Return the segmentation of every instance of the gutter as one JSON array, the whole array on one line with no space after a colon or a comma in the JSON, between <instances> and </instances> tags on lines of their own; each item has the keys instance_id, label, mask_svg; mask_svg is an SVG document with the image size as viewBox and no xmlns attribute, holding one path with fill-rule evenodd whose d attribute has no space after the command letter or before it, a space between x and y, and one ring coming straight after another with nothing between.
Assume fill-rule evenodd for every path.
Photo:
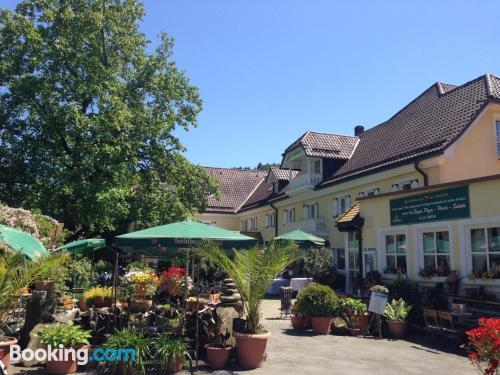
<instances>
[{"instance_id":1,"label":"gutter","mask_svg":"<svg viewBox=\"0 0 500 375\"><path fill-rule=\"evenodd\" d=\"M425 187L429 186L428 185L428 175L421 169L419 165L419 161L418 160L414 162L414 166L415 170L421 174L423 178L424 186Z\"/></svg>"},{"instance_id":2,"label":"gutter","mask_svg":"<svg viewBox=\"0 0 500 375\"><path fill-rule=\"evenodd\" d=\"M275 237L279 236L278 235L278 219L279 217L278 208L274 206L274 203L271 203L270 205L275 211Z\"/></svg>"}]
</instances>

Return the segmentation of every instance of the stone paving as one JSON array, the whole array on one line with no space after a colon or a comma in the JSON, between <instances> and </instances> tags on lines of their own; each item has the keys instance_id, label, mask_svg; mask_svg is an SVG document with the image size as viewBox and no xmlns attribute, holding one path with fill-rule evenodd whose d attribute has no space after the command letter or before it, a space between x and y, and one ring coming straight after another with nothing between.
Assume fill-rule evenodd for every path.
<instances>
[{"instance_id":1,"label":"stone paving","mask_svg":"<svg viewBox=\"0 0 500 375\"><path fill-rule=\"evenodd\" d=\"M360 374L381 375L421 374L436 375L450 375L450 373L464 375L477 375L478 373L468 360L463 353L449 353L418 344L413 340L392 340L330 335L326 336L318 336L309 331L298 332L291 330L290 319L279 319L279 300L265 300L263 306L263 324L273 334L268 344L268 357L262 368L249 371L239 371L236 365L229 366L230 370L213 372L213 374L224 375L254 374L258 375L277 374L295 375L312 374L316 375L329 374L356 375ZM8 374L17 374L24 373L33 374L44 373L36 369L24 369L13 366ZM201 363L197 374L211 374L209 367ZM190 373L184 370L183 374Z\"/></svg>"}]
</instances>

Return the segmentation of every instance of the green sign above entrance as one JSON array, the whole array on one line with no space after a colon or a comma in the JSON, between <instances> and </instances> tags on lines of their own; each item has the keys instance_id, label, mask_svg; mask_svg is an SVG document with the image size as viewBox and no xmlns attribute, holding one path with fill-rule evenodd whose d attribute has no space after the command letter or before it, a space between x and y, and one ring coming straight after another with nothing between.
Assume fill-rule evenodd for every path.
<instances>
[{"instance_id":1,"label":"green sign above entrance","mask_svg":"<svg viewBox=\"0 0 500 375\"><path fill-rule=\"evenodd\" d=\"M470 217L469 191L468 186L454 188L426 193L398 199L394 199L390 201L390 211L391 225L399 225L410 224L434 221L440 221L454 219L466 218Z\"/></svg>"}]
</instances>

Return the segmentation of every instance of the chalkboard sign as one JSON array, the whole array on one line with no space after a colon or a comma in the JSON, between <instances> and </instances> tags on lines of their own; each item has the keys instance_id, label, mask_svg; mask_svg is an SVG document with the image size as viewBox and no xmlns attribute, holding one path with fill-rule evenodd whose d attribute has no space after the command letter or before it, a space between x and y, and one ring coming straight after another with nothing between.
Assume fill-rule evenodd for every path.
<instances>
[{"instance_id":1,"label":"chalkboard sign","mask_svg":"<svg viewBox=\"0 0 500 375\"><path fill-rule=\"evenodd\" d=\"M398 225L455 219L470 217L469 191L468 186L467 186L431 192L398 199L394 199L390 201L390 211L391 225Z\"/></svg>"},{"instance_id":2,"label":"chalkboard sign","mask_svg":"<svg viewBox=\"0 0 500 375\"><path fill-rule=\"evenodd\" d=\"M368 308L368 311L371 312L381 315L384 315L385 309L386 304L388 299L388 295L383 293L376 292L372 292L371 295Z\"/></svg>"}]
</instances>

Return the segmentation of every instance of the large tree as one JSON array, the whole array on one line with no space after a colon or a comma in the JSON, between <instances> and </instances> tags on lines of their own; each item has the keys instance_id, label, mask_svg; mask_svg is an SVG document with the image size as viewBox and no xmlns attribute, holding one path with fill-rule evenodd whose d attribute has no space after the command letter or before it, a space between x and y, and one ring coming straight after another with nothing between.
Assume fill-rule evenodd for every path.
<instances>
[{"instance_id":1,"label":"large tree","mask_svg":"<svg viewBox=\"0 0 500 375\"><path fill-rule=\"evenodd\" d=\"M184 148L174 134L176 128L188 129L194 125L202 104L198 90L176 66L172 58L172 39L162 34L157 49L150 49L150 43L138 28L144 14L143 4L135 0L24 0L12 11L4 9L0 10L0 200L12 205L38 209L62 221L77 234L94 234L117 231L124 223L135 222L139 228L186 218L193 211L205 209L206 195L216 192L215 182L200 168L189 163L182 154Z\"/></svg>"}]
</instances>

